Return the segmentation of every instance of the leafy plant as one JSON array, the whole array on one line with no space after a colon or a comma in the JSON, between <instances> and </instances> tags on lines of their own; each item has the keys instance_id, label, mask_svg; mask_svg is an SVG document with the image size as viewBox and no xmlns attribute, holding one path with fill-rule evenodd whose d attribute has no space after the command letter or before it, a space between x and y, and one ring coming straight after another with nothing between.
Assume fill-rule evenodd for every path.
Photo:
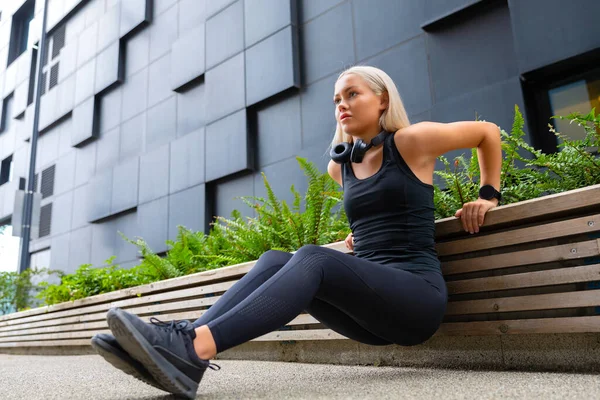
<instances>
[{"instance_id":1,"label":"leafy plant","mask_svg":"<svg viewBox=\"0 0 600 400\"><path fill-rule=\"evenodd\" d=\"M13 272L0 272L0 314L7 314L16 311L23 311L31 308L34 304L34 299L36 295L41 289L38 285L34 284L32 278L46 274L60 274L62 271L55 270L51 270L47 268L30 268L21 273Z\"/></svg>"}]
</instances>

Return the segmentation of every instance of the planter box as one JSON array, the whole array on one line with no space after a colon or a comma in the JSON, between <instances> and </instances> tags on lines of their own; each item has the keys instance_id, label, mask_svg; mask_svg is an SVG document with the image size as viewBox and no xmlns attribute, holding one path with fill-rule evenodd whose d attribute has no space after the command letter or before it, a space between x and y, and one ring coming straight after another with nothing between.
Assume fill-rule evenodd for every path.
<instances>
[{"instance_id":1,"label":"planter box","mask_svg":"<svg viewBox=\"0 0 600 400\"><path fill-rule=\"evenodd\" d=\"M245 358L336 363L368 363L410 366L445 366L566 370L598 370L600 354L600 211L600 184L580 189L496 208L489 212L479 234L471 235L463 231L459 220L451 218L436 221L436 243L449 293L449 303L445 320L438 332L426 343L414 347L364 345L348 339L324 327L309 314L300 315L283 328L219 354L218 358ZM163 320L197 318L253 266L254 261L237 265L163 281L48 307L44 307L0 317L0 352L55 353L91 352L90 339L95 333L109 332L105 318L108 308L118 306L147 320L153 315ZM327 246L347 253L342 241Z\"/></svg>"}]
</instances>

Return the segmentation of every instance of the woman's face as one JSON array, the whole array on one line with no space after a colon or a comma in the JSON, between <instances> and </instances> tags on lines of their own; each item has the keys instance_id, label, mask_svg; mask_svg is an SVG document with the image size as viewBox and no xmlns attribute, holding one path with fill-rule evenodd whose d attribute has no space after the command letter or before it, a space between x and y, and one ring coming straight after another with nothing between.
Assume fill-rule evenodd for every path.
<instances>
[{"instance_id":1,"label":"woman's face","mask_svg":"<svg viewBox=\"0 0 600 400\"><path fill-rule=\"evenodd\" d=\"M360 76L353 74L347 74L342 77L336 82L334 93L335 115L336 119L344 133L359 137L366 133L380 129L379 124L379 119L387 105L382 96L377 96Z\"/></svg>"}]
</instances>

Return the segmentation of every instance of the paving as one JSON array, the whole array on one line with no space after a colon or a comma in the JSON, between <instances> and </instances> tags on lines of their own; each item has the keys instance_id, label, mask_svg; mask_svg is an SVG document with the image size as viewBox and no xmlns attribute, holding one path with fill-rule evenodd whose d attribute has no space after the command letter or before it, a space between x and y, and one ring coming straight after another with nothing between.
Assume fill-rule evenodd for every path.
<instances>
[{"instance_id":1,"label":"paving","mask_svg":"<svg viewBox=\"0 0 600 400\"><path fill-rule=\"evenodd\" d=\"M600 374L500 371L450 370L438 369L331 365L253 361L219 360L214 362L223 368L219 371L207 370L198 392L197 399L445 399L545 399L600 399ZM145 384L117 370L97 355L62 356L0 355L0 399L171 399L176 398Z\"/></svg>"}]
</instances>

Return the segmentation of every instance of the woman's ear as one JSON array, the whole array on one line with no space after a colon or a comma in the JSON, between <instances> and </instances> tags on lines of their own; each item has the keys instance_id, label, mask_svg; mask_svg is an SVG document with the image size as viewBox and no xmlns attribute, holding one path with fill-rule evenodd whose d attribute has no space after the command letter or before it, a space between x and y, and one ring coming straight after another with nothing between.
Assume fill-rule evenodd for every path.
<instances>
[{"instance_id":1,"label":"woman's ear","mask_svg":"<svg viewBox=\"0 0 600 400\"><path fill-rule=\"evenodd\" d=\"M380 96L380 110L383 111L387 109L388 108L389 100L389 95L387 91L384 91Z\"/></svg>"}]
</instances>

